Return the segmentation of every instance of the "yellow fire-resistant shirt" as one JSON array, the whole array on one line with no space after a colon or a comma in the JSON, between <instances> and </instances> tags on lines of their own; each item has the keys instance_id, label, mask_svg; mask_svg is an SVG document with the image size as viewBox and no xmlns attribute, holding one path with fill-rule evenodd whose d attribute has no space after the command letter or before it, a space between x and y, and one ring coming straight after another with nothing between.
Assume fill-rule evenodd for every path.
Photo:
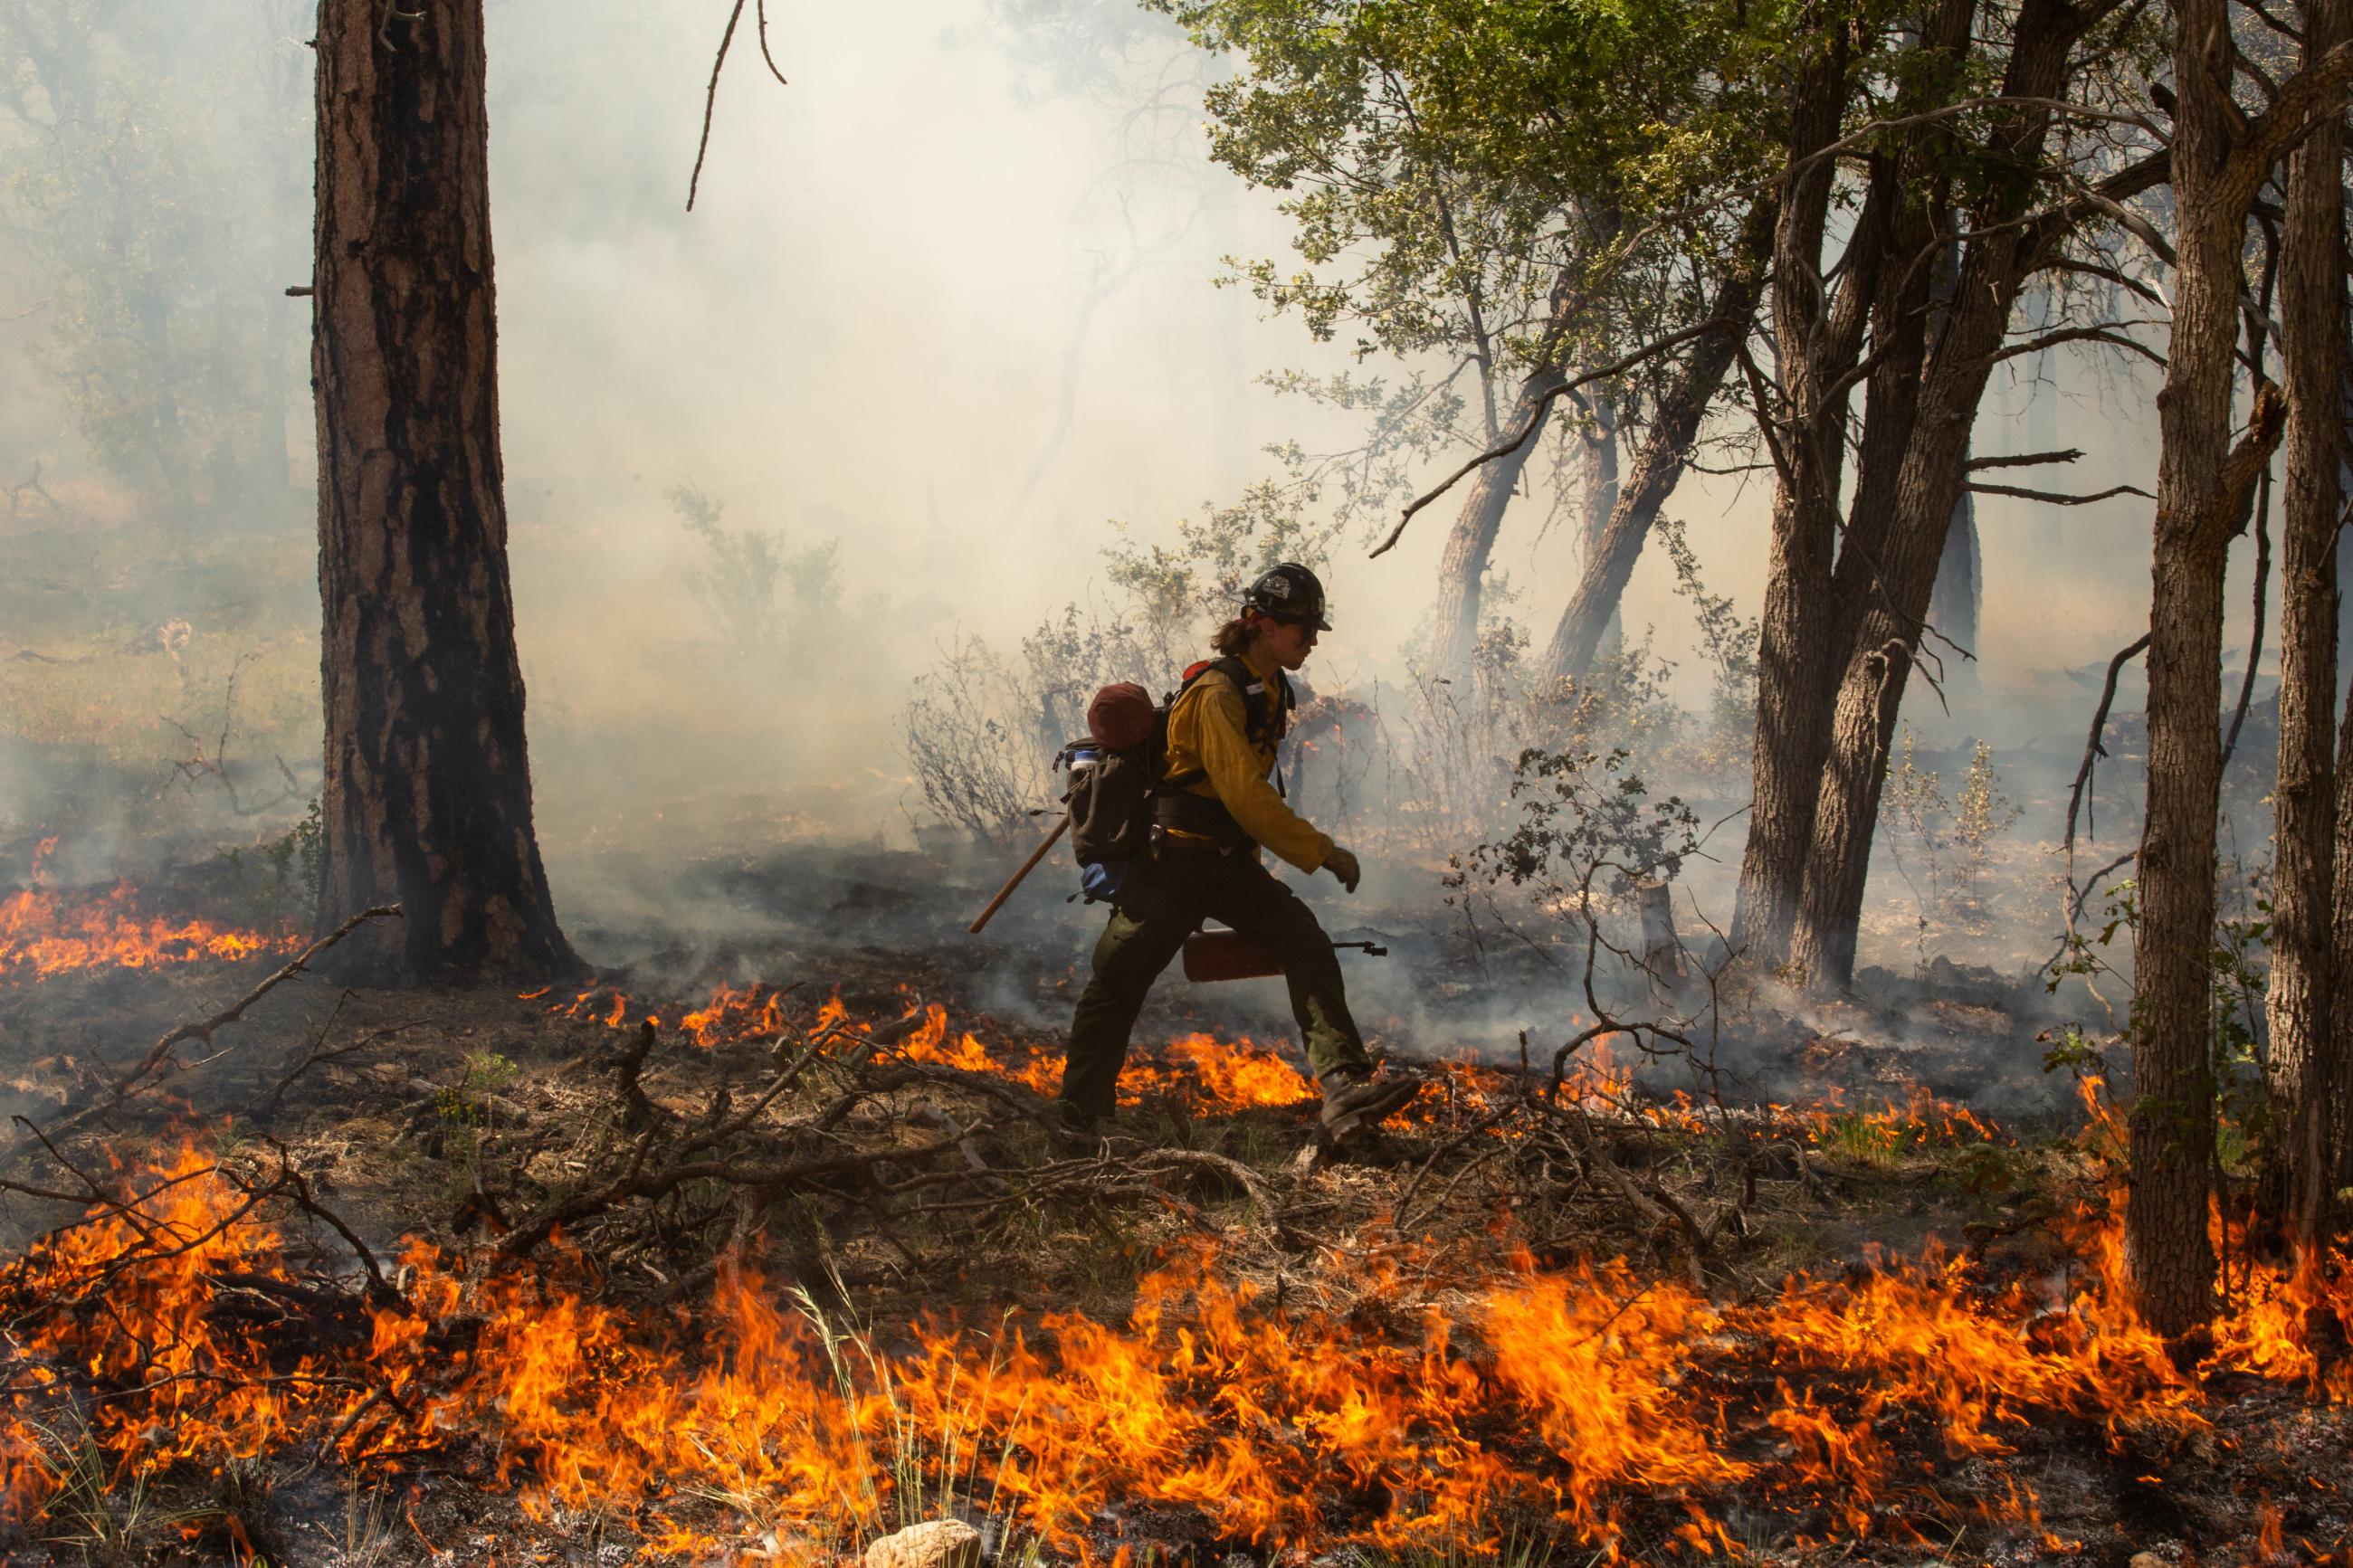
<instances>
[{"instance_id":1,"label":"yellow fire-resistant shirt","mask_svg":"<svg viewBox=\"0 0 2353 1568\"><path fill-rule=\"evenodd\" d=\"M1236 821L1260 845L1305 873L1319 869L1335 843L1293 811L1269 781L1276 762L1274 740L1253 745L1247 734L1245 696L1222 671L1206 671L1178 699L1168 716L1166 779L1199 770L1208 777L1189 786L1190 794L1218 798ZM1266 686L1282 719L1282 687L1271 662L1266 668L1246 658L1249 668Z\"/></svg>"}]
</instances>

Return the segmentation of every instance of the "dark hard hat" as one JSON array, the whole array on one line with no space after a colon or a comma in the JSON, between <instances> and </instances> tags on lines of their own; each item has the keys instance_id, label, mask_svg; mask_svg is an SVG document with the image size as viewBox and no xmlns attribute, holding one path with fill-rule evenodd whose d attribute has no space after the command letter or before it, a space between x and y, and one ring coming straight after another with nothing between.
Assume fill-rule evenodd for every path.
<instances>
[{"instance_id":1,"label":"dark hard hat","mask_svg":"<svg viewBox=\"0 0 2353 1568\"><path fill-rule=\"evenodd\" d=\"M1312 626L1320 630L1330 630L1324 588L1315 574L1301 564L1286 563L1274 566L1260 576L1246 592L1243 600L1244 606L1282 622Z\"/></svg>"}]
</instances>

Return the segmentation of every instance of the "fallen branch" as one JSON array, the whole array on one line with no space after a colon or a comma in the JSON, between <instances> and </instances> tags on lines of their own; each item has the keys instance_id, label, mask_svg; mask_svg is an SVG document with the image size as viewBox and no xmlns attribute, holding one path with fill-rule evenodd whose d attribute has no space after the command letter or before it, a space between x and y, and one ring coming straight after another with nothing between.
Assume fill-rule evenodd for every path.
<instances>
[{"instance_id":1,"label":"fallen branch","mask_svg":"<svg viewBox=\"0 0 2353 1568\"><path fill-rule=\"evenodd\" d=\"M692 1183L708 1182L729 1186L787 1191L811 1186L834 1177L855 1176L878 1186L881 1169L892 1164L920 1162L951 1150L984 1127L985 1123L959 1129L934 1142L912 1146L851 1152L830 1156L763 1164L722 1158L675 1161L650 1166L645 1157L648 1138L641 1137L622 1172L593 1187L553 1197L486 1247L495 1258L510 1262L526 1257L556 1231L601 1215L628 1201L662 1199Z\"/></svg>"},{"instance_id":2,"label":"fallen branch","mask_svg":"<svg viewBox=\"0 0 2353 1568\"><path fill-rule=\"evenodd\" d=\"M1552 1106L1540 1101L1532 1101L1565 1124L1588 1168L1600 1175L1649 1224L1654 1233L1679 1228L1687 1243L1682 1253L1693 1287L1704 1292L1706 1288L1701 1260L1709 1248L1709 1238L1681 1204L1662 1191L1647 1191L1610 1158L1594 1134L1589 1121L1580 1108Z\"/></svg>"},{"instance_id":3,"label":"fallen branch","mask_svg":"<svg viewBox=\"0 0 2353 1568\"><path fill-rule=\"evenodd\" d=\"M36 1139L45 1144L94 1119L109 1113L143 1087L145 1080L172 1062L173 1048L190 1039L201 1040L208 1047L216 1032L241 1020L248 1010L281 984L303 973L317 958L370 920L400 915L399 904L375 907L353 915L224 1011L199 1021L181 1025L164 1036L102 1099L62 1112L44 1129L36 1129L33 1139L19 1140L0 1161L10 1163L30 1151Z\"/></svg>"}]
</instances>

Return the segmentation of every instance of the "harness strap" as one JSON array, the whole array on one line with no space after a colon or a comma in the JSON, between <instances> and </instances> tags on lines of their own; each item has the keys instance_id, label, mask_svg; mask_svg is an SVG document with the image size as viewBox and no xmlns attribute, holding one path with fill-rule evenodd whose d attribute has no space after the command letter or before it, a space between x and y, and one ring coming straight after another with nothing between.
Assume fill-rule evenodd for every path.
<instances>
[{"instance_id":1,"label":"harness strap","mask_svg":"<svg viewBox=\"0 0 2353 1568\"><path fill-rule=\"evenodd\" d=\"M1250 837L1219 798L1191 794L1191 786L1208 779L1206 769L1194 769L1165 778L1155 789L1155 819L1157 826L1210 839L1221 852L1229 852L1250 842ZM1245 712L1245 739L1255 744L1265 743L1276 751L1286 733L1293 693L1286 677L1277 671L1274 692L1239 656L1229 656L1198 666L1188 671L1176 696L1179 698L1211 669L1224 675L1242 697ZM1287 791L1279 763L1272 777L1279 795L1287 798Z\"/></svg>"}]
</instances>

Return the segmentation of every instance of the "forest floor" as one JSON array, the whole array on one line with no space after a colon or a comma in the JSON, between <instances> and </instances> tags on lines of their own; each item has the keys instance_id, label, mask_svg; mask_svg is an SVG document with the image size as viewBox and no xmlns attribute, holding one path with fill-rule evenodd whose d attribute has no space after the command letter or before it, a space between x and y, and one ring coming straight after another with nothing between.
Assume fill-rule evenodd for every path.
<instances>
[{"instance_id":1,"label":"forest floor","mask_svg":"<svg viewBox=\"0 0 2353 1568\"><path fill-rule=\"evenodd\" d=\"M0 1433L15 1506L0 1542L10 1562L393 1563L836 1561L919 1519L970 1520L990 1562L1364 1563L1680 1561L1718 1552L1769 1563L2302 1561L2353 1544L2346 1285L2230 1256L2231 1306L2212 1342L2167 1352L2116 1305L2107 1194L2116 1129L2018 1086L2049 1044L2029 1004L1991 977L1946 969L1872 1001L1801 1010L1764 993L1736 999L1715 1020L1740 1070L1719 1102L1630 1056L1552 1055L1582 1020L1489 1059L1432 1059L1427 1019L1384 1018L1386 1047L1436 1074L1418 1105L1342 1149L1324 1147L1295 1056L1198 1016L1174 982L1147 1020L1110 1136L1077 1145L1047 1115L1067 973L1008 982L965 949L675 958L549 994L359 993L301 975L48 1148L21 1138L11 1155L0 1303L13 1411ZM174 1025L217 1015L285 959L284 955L0 976L0 1082L34 1122L92 1103Z\"/></svg>"},{"instance_id":2,"label":"forest floor","mask_svg":"<svg viewBox=\"0 0 2353 1568\"><path fill-rule=\"evenodd\" d=\"M1650 1002L1705 1019L1688 1054L1649 1061L1621 1036L1553 1056L1594 1024L1551 935L1468 931L1427 877L1336 908L1393 956L1349 963L1352 998L1377 1047L1437 1075L1419 1104L1346 1149L1324 1149L1275 984L1160 988L1108 1139L1077 1146L1054 1136L1044 1110L1091 917L1032 889L977 942L958 931L1004 868L871 847L736 851L840 814L826 791L692 799L670 688L628 738L534 682L534 755L572 794L548 852L575 941L606 964L596 983L547 994L355 993L308 973L113 1092L170 1030L222 1015L290 953L153 963L206 947L192 919L259 930L301 905L300 811L316 773L308 553L196 549L174 535L59 528L11 536L0 581L0 725L14 802L58 802L43 819L0 824L11 871L62 836L49 883L162 866L126 902L100 885L27 913L70 935L91 910L135 928L134 953L35 978L0 907L0 1108L46 1128L98 1107L46 1147L19 1123L0 1174L0 1561L32 1563L480 1564L838 1561L919 1519L970 1520L990 1561L1330 1564L1686 1561L1712 1553L1777 1564L2308 1560L2353 1542L2347 1285L2228 1251L2229 1305L2212 1342L2170 1353L2137 1329L2113 1292L2115 1132L2043 1059L2095 1001L2022 977L2053 940L2049 844L2081 741L2001 753L2002 779L2035 826L1994 847L1982 904L1950 845L1966 749L1918 754L1943 780L1892 845L1865 946L1886 964L1849 1003L1805 1004L1767 989ZM2101 788L2130 795L2137 737L2117 721ZM728 703L717 736L733 749L752 703ZM2102 797L2102 840L2132 840Z\"/></svg>"}]
</instances>

